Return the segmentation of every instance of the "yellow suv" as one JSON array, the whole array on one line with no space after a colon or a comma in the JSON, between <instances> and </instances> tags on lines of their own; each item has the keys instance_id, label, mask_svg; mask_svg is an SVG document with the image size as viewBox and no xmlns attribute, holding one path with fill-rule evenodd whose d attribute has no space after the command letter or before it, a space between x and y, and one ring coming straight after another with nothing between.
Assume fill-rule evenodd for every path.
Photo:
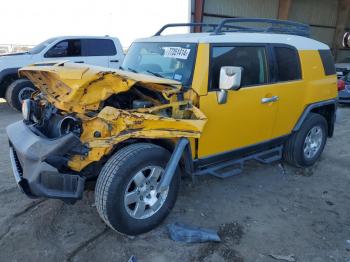
<instances>
[{"instance_id":1,"label":"yellow suv","mask_svg":"<svg viewBox=\"0 0 350 262\"><path fill-rule=\"evenodd\" d=\"M13 171L20 188L29 196L38 197L58 198L68 202L73 202L82 197L86 181L97 179L95 194L97 210L104 221L113 229L123 233L133 235L143 233L155 227L168 215L176 200L181 176L210 175L225 177L239 173L245 161L253 159L265 163L283 159L289 163L301 167L311 166L319 159L328 138L332 136L334 128L337 92L335 68L329 46L308 38L308 26L294 22L260 19L225 19L219 25L205 24L174 24L163 27L155 36L135 41L130 47L120 70L63 62L38 64L20 69L21 76L30 79L39 90L31 98L23 102L22 109L24 119L7 127ZM161 35L162 31L169 27L186 25L212 28L211 32L174 35ZM265 25L257 27L248 26L257 23Z\"/></svg>"}]
</instances>

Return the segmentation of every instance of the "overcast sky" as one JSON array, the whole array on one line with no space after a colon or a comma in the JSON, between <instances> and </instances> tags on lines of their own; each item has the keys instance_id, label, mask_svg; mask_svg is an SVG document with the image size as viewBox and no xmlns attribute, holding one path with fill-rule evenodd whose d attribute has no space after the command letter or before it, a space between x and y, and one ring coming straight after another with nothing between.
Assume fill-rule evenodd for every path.
<instances>
[{"instance_id":1,"label":"overcast sky","mask_svg":"<svg viewBox=\"0 0 350 262\"><path fill-rule=\"evenodd\" d=\"M0 44L24 44L33 45L43 41L48 38L55 36L66 35L105 35L116 36L121 40L123 47L128 47L134 38L147 37L153 34L165 23L182 22L188 22L189 18L189 0L183 0L86 0L25 0L7 1L0 1L1 14L0 17Z\"/></svg>"}]
</instances>

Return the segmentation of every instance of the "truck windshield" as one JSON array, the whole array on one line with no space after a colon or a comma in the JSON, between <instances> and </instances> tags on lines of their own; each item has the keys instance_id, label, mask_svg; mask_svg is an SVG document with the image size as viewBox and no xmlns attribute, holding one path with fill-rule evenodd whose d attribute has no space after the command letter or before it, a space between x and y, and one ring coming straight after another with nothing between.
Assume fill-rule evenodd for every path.
<instances>
[{"instance_id":1,"label":"truck windshield","mask_svg":"<svg viewBox=\"0 0 350 262\"><path fill-rule=\"evenodd\" d=\"M37 54L44 50L47 46L54 42L57 38L52 38L50 39L49 39L37 45L31 49L29 51L30 54Z\"/></svg>"},{"instance_id":2,"label":"truck windshield","mask_svg":"<svg viewBox=\"0 0 350 262\"><path fill-rule=\"evenodd\" d=\"M191 81L195 58L196 44L192 43L174 43L138 42L132 44L127 53L122 66L122 69L134 72L150 74L156 76L174 80L181 82L185 86L189 86Z\"/></svg>"}]
</instances>

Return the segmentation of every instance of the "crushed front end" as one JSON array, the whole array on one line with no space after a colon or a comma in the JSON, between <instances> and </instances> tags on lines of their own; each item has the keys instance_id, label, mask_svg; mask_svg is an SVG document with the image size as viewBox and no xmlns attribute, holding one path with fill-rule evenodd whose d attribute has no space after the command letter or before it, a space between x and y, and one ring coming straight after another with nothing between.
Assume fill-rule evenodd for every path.
<instances>
[{"instance_id":1,"label":"crushed front end","mask_svg":"<svg viewBox=\"0 0 350 262\"><path fill-rule=\"evenodd\" d=\"M86 179L97 177L101 167L111 154L120 148L126 143L132 143L138 140L166 139L173 142L182 137L198 139L206 122L206 118L199 109L194 106L195 95L191 90L183 91L179 82L158 77L119 70L110 70L103 68L67 63L58 63L49 65L36 65L21 69L19 74L30 79L39 90L30 100L26 100L23 104L23 111L24 119L7 127L7 132L10 143L10 154L14 173L18 184L27 195L37 197L59 198L69 200L81 199Z\"/></svg>"}]
</instances>

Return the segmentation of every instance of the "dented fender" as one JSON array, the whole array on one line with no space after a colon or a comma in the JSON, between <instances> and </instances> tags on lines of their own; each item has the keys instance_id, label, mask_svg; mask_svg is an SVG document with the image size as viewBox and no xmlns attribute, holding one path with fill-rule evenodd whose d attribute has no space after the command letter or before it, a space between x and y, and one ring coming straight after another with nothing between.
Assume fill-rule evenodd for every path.
<instances>
[{"instance_id":1,"label":"dented fender","mask_svg":"<svg viewBox=\"0 0 350 262\"><path fill-rule=\"evenodd\" d=\"M100 160L101 157L111 152L116 145L131 138L156 139L177 139L182 137L191 138L199 138L207 119L203 113L196 107L187 102L175 102L168 105L134 111L127 111L118 109L111 107L104 107L97 116L83 122L83 132L81 136L82 142L86 144L90 149L88 156L84 157L76 156L69 162L69 166L74 170L79 171L92 162ZM175 111L174 115L178 114L177 117L167 117L155 114L155 113L168 108L170 108Z\"/></svg>"}]
</instances>

